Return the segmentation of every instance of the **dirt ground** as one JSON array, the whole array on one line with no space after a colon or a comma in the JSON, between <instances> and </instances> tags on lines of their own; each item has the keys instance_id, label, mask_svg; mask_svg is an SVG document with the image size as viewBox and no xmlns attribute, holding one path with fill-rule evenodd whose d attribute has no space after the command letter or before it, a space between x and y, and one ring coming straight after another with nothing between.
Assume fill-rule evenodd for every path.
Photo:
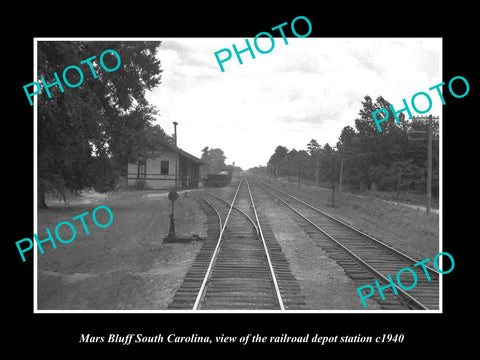
<instances>
[{"instance_id":1,"label":"dirt ground","mask_svg":"<svg viewBox=\"0 0 480 360\"><path fill-rule=\"evenodd\" d=\"M304 185L299 187L295 184L272 180L270 184L309 203L385 243L420 261L426 258L432 258L439 252L440 236L440 217L438 213L433 213L427 216L424 211L396 205L379 199L346 194L336 194L336 207L331 207L331 190Z\"/></svg>"},{"instance_id":2,"label":"dirt ground","mask_svg":"<svg viewBox=\"0 0 480 360\"><path fill-rule=\"evenodd\" d=\"M74 198L66 205L55 200L49 202L49 209L38 211L38 236L40 240L47 238L46 227L53 233L57 224L63 221L70 221L75 225L77 232L75 240L67 244L58 243L54 250L49 242L44 244L45 254L38 253L37 288L38 295L37 306L39 310L166 310L202 244L198 242L175 244L162 242L168 232L171 203L167 200L167 192L126 190L115 194L104 195L88 192ZM301 228L288 209L278 205L267 195L258 189L253 193L257 199L257 208L266 218L290 265L292 273L296 278L305 296L307 308L313 310L364 310L356 290L357 286L336 262L332 260L316 241ZM206 217L196 201L197 197L207 191L229 199L234 191L234 186L222 189L183 191L175 205L176 226L177 234L206 236L207 230ZM98 205L107 205L111 210L115 219L109 227L99 228L92 222L91 213ZM87 211L89 215L84 218L90 234L86 234L79 220L73 222L72 218ZM368 310L380 309L379 304L368 299ZM98 222L105 223L109 220L99 216ZM67 239L72 235L67 233L60 235Z\"/></svg>"},{"instance_id":3,"label":"dirt ground","mask_svg":"<svg viewBox=\"0 0 480 360\"><path fill-rule=\"evenodd\" d=\"M289 209L276 203L271 197L251 184L254 198L256 202L257 211L264 215L269 224L289 263L292 273L297 280L305 297L307 310L364 310L356 290L359 285L355 284L346 274L342 267L329 257L316 240L311 237L298 225ZM215 195L229 200L233 195L235 188L232 186L227 188L207 190ZM375 300L367 299L368 310L381 310L380 306Z\"/></svg>"},{"instance_id":4,"label":"dirt ground","mask_svg":"<svg viewBox=\"0 0 480 360\"><path fill-rule=\"evenodd\" d=\"M346 274L344 270L333 260L327 254L321 247L318 241L309 236L297 223L293 218L291 211L285 207L278 204L263 192L256 189L253 194L258 203L257 210L263 213L267 220L289 263L293 274L299 283L305 297L307 310L364 310L363 305L359 300L356 288L358 287ZM368 310L377 310L382 308L375 302L367 298Z\"/></svg>"},{"instance_id":5,"label":"dirt ground","mask_svg":"<svg viewBox=\"0 0 480 360\"><path fill-rule=\"evenodd\" d=\"M166 197L166 193L131 191L127 191L114 195L106 195L87 193L80 197L72 199L69 206L56 202L52 202L49 209L38 211L38 235L40 240L48 237L45 228L49 228L53 235L57 223L67 220L75 224L78 236L69 244L57 243L57 248L53 249L49 242L44 244L45 254L38 253L38 310L165 310L202 244L198 243L174 244L162 242L163 237L168 234L170 203ZM196 234L200 236L206 236L206 217L193 197L181 193L175 210L177 234ZM97 205L106 205L111 209L114 219L111 225L103 229L95 226L90 215ZM90 213L85 219L90 234L86 235L79 220L72 222L72 218L86 211ZM101 224L109 220L99 220ZM71 234L63 238L71 238Z\"/></svg>"}]
</instances>

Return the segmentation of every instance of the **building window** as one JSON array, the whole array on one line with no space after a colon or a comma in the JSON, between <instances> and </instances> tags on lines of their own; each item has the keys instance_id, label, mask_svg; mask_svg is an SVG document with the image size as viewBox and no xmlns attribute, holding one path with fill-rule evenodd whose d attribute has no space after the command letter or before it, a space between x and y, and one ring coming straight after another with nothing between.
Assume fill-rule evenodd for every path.
<instances>
[{"instance_id":1,"label":"building window","mask_svg":"<svg viewBox=\"0 0 480 360\"><path fill-rule=\"evenodd\" d=\"M139 160L138 162L137 179L142 179L142 180L146 179L146 161L144 160Z\"/></svg>"},{"instance_id":2,"label":"building window","mask_svg":"<svg viewBox=\"0 0 480 360\"><path fill-rule=\"evenodd\" d=\"M160 171L161 175L168 175L169 173L169 161L161 161L161 170L160 168L161 172Z\"/></svg>"}]
</instances>

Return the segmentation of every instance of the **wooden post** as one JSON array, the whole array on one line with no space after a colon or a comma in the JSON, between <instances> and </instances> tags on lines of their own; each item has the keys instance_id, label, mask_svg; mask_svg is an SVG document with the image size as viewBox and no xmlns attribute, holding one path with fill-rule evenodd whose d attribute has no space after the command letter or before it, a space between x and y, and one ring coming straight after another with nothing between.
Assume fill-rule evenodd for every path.
<instances>
[{"instance_id":1,"label":"wooden post","mask_svg":"<svg viewBox=\"0 0 480 360\"><path fill-rule=\"evenodd\" d=\"M332 191L331 202L331 206L334 207L335 207L335 183L333 179L331 182Z\"/></svg>"},{"instance_id":2,"label":"wooden post","mask_svg":"<svg viewBox=\"0 0 480 360\"><path fill-rule=\"evenodd\" d=\"M301 172L301 167L299 162L298 167L298 187L300 186Z\"/></svg>"},{"instance_id":3,"label":"wooden post","mask_svg":"<svg viewBox=\"0 0 480 360\"><path fill-rule=\"evenodd\" d=\"M428 124L428 155L427 182L427 196L426 213L428 216L431 212L431 194L432 172L432 115L429 115Z\"/></svg>"},{"instance_id":4,"label":"wooden post","mask_svg":"<svg viewBox=\"0 0 480 360\"><path fill-rule=\"evenodd\" d=\"M171 202L171 208L170 221L169 232L168 236L170 237L174 237L175 235L175 228L174 209L174 203L178 198L178 194L175 190L171 190L168 195L168 198Z\"/></svg>"},{"instance_id":5,"label":"wooden post","mask_svg":"<svg viewBox=\"0 0 480 360\"><path fill-rule=\"evenodd\" d=\"M342 193L343 174L344 164L344 158L342 157L340 165L340 170L339 187L338 192L341 193Z\"/></svg>"},{"instance_id":6,"label":"wooden post","mask_svg":"<svg viewBox=\"0 0 480 360\"><path fill-rule=\"evenodd\" d=\"M431 212L431 201L432 193L431 195L432 177L432 152L433 130L433 119L432 115L428 115L427 132L427 187L426 196L427 194L426 205L426 213L428 216ZM409 140L418 140L422 141L426 140L423 137L419 138L410 138L409 136ZM422 117L413 117L414 122L417 118L419 121L425 119ZM411 133L425 133L425 131L411 131Z\"/></svg>"},{"instance_id":7,"label":"wooden post","mask_svg":"<svg viewBox=\"0 0 480 360\"><path fill-rule=\"evenodd\" d=\"M177 127L178 123L177 122L173 122L174 126L174 131L175 157L175 190L179 189L178 188L178 160L177 141Z\"/></svg>"}]
</instances>

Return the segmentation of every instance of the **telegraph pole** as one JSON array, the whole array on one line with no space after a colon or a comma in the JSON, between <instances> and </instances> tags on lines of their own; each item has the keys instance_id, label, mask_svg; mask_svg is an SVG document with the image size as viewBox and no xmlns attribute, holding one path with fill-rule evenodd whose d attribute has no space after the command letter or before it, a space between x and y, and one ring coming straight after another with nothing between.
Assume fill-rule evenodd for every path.
<instances>
[{"instance_id":1,"label":"telegraph pole","mask_svg":"<svg viewBox=\"0 0 480 360\"><path fill-rule=\"evenodd\" d=\"M427 131L428 133L427 137L428 145L428 153L427 158L428 156L427 178L427 198L426 213L428 216L431 212L431 194L432 172L432 115L429 115L428 122L428 127Z\"/></svg>"},{"instance_id":2,"label":"telegraph pole","mask_svg":"<svg viewBox=\"0 0 480 360\"><path fill-rule=\"evenodd\" d=\"M343 155L342 154L340 165L340 170L339 187L338 192L341 193L342 193L343 174L344 168L344 162L345 160Z\"/></svg>"},{"instance_id":3,"label":"telegraph pole","mask_svg":"<svg viewBox=\"0 0 480 360\"><path fill-rule=\"evenodd\" d=\"M432 155L433 127L433 118L431 114L428 117L427 129L426 134L427 132L427 190L426 213L428 216L431 212L431 200L432 194L431 196L432 174ZM413 116L413 121L417 120L418 122L426 118L424 117L417 117ZM409 136L409 140L426 140L422 137L418 138L410 138ZM425 131L410 131L410 133L425 133ZM435 118L438 119L438 117Z\"/></svg>"},{"instance_id":4,"label":"telegraph pole","mask_svg":"<svg viewBox=\"0 0 480 360\"><path fill-rule=\"evenodd\" d=\"M174 126L174 136L175 154L175 190L177 190L178 178L178 160L177 141L177 127L178 123L177 122L173 122Z\"/></svg>"}]
</instances>

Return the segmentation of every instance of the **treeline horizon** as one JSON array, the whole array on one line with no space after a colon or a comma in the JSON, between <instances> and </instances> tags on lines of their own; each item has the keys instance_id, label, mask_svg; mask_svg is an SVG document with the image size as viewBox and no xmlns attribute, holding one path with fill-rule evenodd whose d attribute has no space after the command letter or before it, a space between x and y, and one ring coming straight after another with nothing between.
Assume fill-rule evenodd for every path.
<instances>
[{"instance_id":1,"label":"treeline horizon","mask_svg":"<svg viewBox=\"0 0 480 360\"><path fill-rule=\"evenodd\" d=\"M362 190L403 191L423 194L427 190L427 137L428 121L424 117L406 121L404 113L399 114L400 125L393 120L382 123L383 132L379 133L371 114L381 108L389 108L390 103L380 96L374 102L368 94L362 102L362 107L358 112L359 117L354 120L354 127L347 125L341 131L337 143L333 146L327 142L322 146L313 137L306 145L306 149L299 150L278 145L266 165L249 169L254 173L262 173L272 177L281 177L313 180L317 184L328 183L331 188L345 188ZM433 138L432 145L432 196L438 199L439 185L439 165L438 122L433 116L432 127Z\"/></svg>"}]
</instances>

